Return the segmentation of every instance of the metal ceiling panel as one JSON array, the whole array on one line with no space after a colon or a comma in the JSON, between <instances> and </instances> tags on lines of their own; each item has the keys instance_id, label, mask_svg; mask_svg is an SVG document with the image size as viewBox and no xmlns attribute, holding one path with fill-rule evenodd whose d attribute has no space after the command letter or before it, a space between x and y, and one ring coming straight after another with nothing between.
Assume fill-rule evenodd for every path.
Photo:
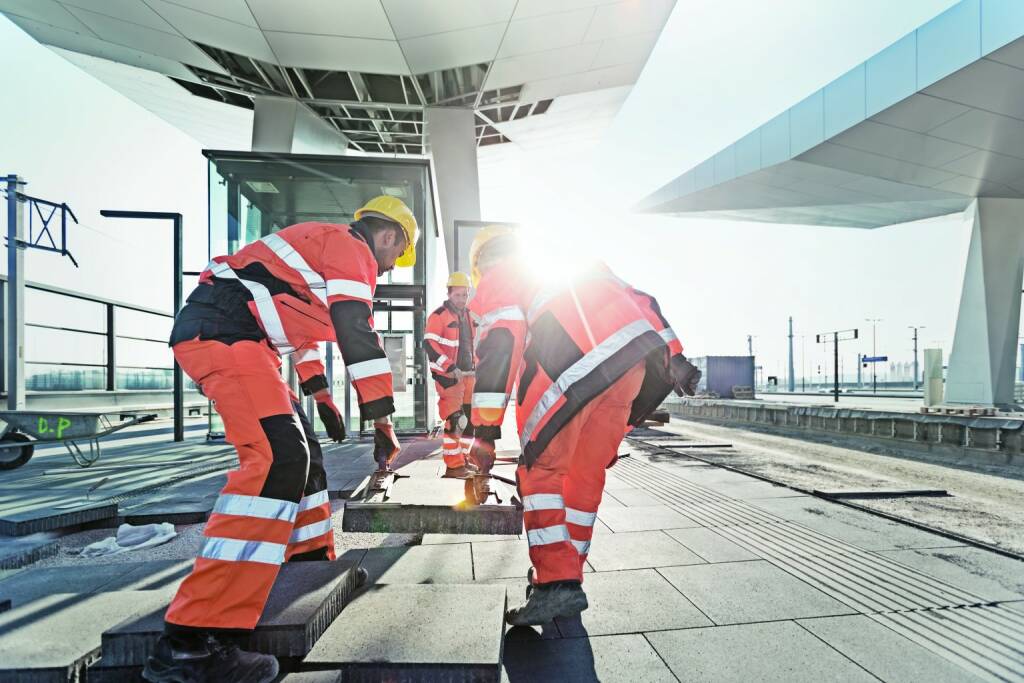
<instances>
[{"instance_id":1,"label":"metal ceiling panel","mask_svg":"<svg viewBox=\"0 0 1024 683\"><path fill-rule=\"evenodd\" d=\"M156 12L142 0L61 0L71 13L75 13L79 8L154 29L170 33L175 33L174 28Z\"/></svg>"},{"instance_id":2,"label":"metal ceiling panel","mask_svg":"<svg viewBox=\"0 0 1024 683\"><path fill-rule=\"evenodd\" d=\"M594 16L585 36L585 41L600 40L643 32L660 31L670 15L675 4L675 0L647 0L643 3L632 0L626 0L622 2L601 5L596 8Z\"/></svg>"},{"instance_id":3,"label":"metal ceiling panel","mask_svg":"<svg viewBox=\"0 0 1024 683\"><path fill-rule=\"evenodd\" d=\"M595 69L633 63L645 63L657 39L659 31L648 32L614 38L603 41L591 68Z\"/></svg>"},{"instance_id":4,"label":"metal ceiling panel","mask_svg":"<svg viewBox=\"0 0 1024 683\"><path fill-rule=\"evenodd\" d=\"M517 19L509 23L497 57L500 59L576 45L584 42L584 36L593 18L595 11L592 7L568 12L526 19Z\"/></svg>"},{"instance_id":5,"label":"metal ceiling panel","mask_svg":"<svg viewBox=\"0 0 1024 683\"><path fill-rule=\"evenodd\" d=\"M401 47L409 67L413 73L426 73L493 60L506 28L505 24L500 23L425 36L401 41Z\"/></svg>"},{"instance_id":6,"label":"metal ceiling panel","mask_svg":"<svg viewBox=\"0 0 1024 683\"><path fill-rule=\"evenodd\" d=\"M1013 117L1024 119L1024 71L1010 66L985 59L981 59L959 71L951 77L943 80L925 89L925 93L963 104L967 106Z\"/></svg>"},{"instance_id":7,"label":"metal ceiling panel","mask_svg":"<svg viewBox=\"0 0 1024 683\"><path fill-rule=\"evenodd\" d=\"M377 40L326 35L317 35L264 31L266 36L281 65L285 66L332 70L395 74L409 74L409 69L398 43L394 41Z\"/></svg>"},{"instance_id":8,"label":"metal ceiling panel","mask_svg":"<svg viewBox=\"0 0 1024 683\"><path fill-rule=\"evenodd\" d=\"M502 88L538 80L582 72L589 69L600 47L599 42L586 44L504 59L495 60L485 83L485 89Z\"/></svg>"},{"instance_id":9,"label":"metal ceiling panel","mask_svg":"<svg viewBox=\"0 0 1024 683\"><path fill-rule=\"evenodd\" d=\"M400 40L499 23L506 25L511 18L513 10L516 5L515 0L431 0L427 2L420 0L381 0L395 35Z\"/></svg>"},{"instance_id":10,"label":"metal ceiling panel","mask_svg":"<svg viewBox=\"0 0 1024 683\"><path fill-rule=\"evenodd\" d=\"M953 161L971 154L976 148L922 134L870 121L864 122L832 138L830 142L934 168L940 168Z\"/></svg>"},{"instance_id":11,"label":"metal ceiling panel","mask_svg":"<svg viewBox=\"0 0 1024 683\"><path fill-rule=\"evenodd\" d=\"M194 41L250 57L269 62L277 61L260 29L217 17L161 0L147 0L153 8L179 32Z\"/></svg>"},{"instance_id":12,"label":"metal ceiling panel","mask_svg":"<svg viewBox=\"0 0 1024 683\"><path fill-rule=\"evenodd\" d=\"M182 6L248 26L257 27L256 21L246 0L217 0L213 3L209 0L172 0L174 4Z\"/></svg>"},{"instance_id":13,"label":"metal ceiling panel","mask_svg":"<svg viewBox=\"0 0 1024 683\"><path fill-rule=\"evenodd\" d=\"M346 0L342 3L336 0L248 0L248 5L263 30L389 40L394 40L395 36L380 0Z\"/></svg>"},{"instance_id":14,"label":"metal ceiling panel","mask_svg":"<svg viewBox=\"0 0 1024 683\"><path fill-rule=\"evenodd\" d=\"M33 21L66 30L79 32L89 35L94 35L90 29L62 5L54 0L0 0L0 11L13 15L12 20L19 18Z\"/></svg>"},{"instance_id":15,"label":"metal ceiling panel","mask_svg":"<svg viewBox=\"0 0 1024 683\"><path fill-rule=\"evenodd\" d=\"M922 133L927 132L969 111L969 107L942 99L918 93L873 116L871 120L888 125Z\"/></svg>"}]
</instances>

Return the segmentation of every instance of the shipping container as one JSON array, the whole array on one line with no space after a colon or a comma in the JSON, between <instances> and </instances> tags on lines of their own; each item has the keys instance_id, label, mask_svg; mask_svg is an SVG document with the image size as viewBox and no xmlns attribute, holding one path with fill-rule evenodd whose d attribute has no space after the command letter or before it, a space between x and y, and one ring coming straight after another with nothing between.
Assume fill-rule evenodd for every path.
<instances>
[{"instance_id":1,"label":"shipping container","mask_svg":"<svg viewBox=\"0 0 1024 683\"><path fill-rule=\"evenodd\" d=\"M755 360L753 356L708 356L690 359L703 373L698 389L698 395L713 393L722 398L735 398L733 386L749 387L753 392L755 384Z\"/></svg>"}]
</instances>

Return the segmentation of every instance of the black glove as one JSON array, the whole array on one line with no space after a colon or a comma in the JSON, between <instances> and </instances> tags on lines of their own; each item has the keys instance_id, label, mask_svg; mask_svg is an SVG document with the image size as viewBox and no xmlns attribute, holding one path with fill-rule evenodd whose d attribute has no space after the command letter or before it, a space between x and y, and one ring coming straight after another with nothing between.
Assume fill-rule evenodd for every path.
<instances>
[{"instance_id":1,"label":"black glove","mask_svg":"<svg viewBox=\"0 0 1024 683\"><path fill-rule=\"evenodd\" d=\"M317 400L316 405L318 414L330 439L336 442L342 442L346 437L346 432L344 427L342 418L333 402L329 400L322 402Z\"/></svg>"},{"instance_id":2,"label":"black glove","mask_svg":"<svg viewBox=\"0 0 1024 683\"><path fill-rule=\"evenodd\" d=\"M495 441L491 439L476 437L474 441L469 453L469 458L471 462L477 466L482 474L488 474L492 468L496 459L495 448Z\"/></svg>"},{"instance_id":3,"label":"black glove","mask_svg":"<svg viewBox=\"0 0 1024 683\"><path fill-rule=\"evenodd\" d=\"M390 463L399 452L401 448L392 424L389 422L384 423L375 423L374 442L374 457L378 465L378 469L386 469Z\"/></svg>"},{"instance_id":4,"label":"black glove","mask_svg":"<svg viewBox=\"0 0 1024 683\"><path fill-rule=\"evenodd\" d=\"M447 419L445 428L448 433L453 433L462 434L466 427L468 422L462 410L458 410L450 415Z\"/></svg>"},{"instance_id":5,"label":"black glove","mask_svg":"<svg viewBox=\"0 0 1024 683\"><path fill-rule=\"evenodd\" d=\"M674 392L679 396L687 395L691 396L695 395L702 374L700 370L686 359L682 354L676 354L670 360L670 372L672 379Z\"/></svg>"}]
</instances>

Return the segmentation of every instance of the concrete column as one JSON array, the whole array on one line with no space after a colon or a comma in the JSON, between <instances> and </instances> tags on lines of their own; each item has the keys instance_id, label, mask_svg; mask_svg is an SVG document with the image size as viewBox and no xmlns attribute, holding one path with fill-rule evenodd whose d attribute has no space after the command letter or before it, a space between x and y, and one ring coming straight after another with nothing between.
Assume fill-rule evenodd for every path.
<instances>
[{"instance_id":1,"label":"concrete column","mask_svg":"<svg viewBox=\"0 0 1024 683\"><path fill-rule=\"evenodd\" d=\"M943 358L942 349L925 349L924 354L923 401L924 405L930 407L940 405L943 401Z\"/></svg>"},{"instance_id":2,"label":"concrete column","mask_svg":"<svg viewBox=\"0 0 1024 683\"><path fill-rule=\"evenodd\" d=\"M259 96L254 98L254 113L252 151L304 154L319 154L344 155L348 146L348 139L333 127L318 116L308 106L289 98Z\"/></svg>"},{"instance_id":3,"label":"concrete column","mask_svg":"<svg viewBox=\"0 0 1024 683\"><path fill-rule=\"evenodd\" d=\"M1016 353L1021 303L1021 290L1024 270L1024 199L977 198L964 213L965 226L970 228L970 240L954 341L949 363L945 395L946 404L1005 405L1013 403Z\"/></svg>"},{"instance_id":4,"label":"concrete column","mask_svg":"<svg viewBox=\"0 0 1024 683\"><path fill-rule=\"evenodd\" d=\"M454 270L455 259L454 248L454 224L456 220L480 221L480 200L474 120L474 112L470 109L448 108L427 108L426 113L432 160L449 271Z\"/></svg>"}]
</instances>

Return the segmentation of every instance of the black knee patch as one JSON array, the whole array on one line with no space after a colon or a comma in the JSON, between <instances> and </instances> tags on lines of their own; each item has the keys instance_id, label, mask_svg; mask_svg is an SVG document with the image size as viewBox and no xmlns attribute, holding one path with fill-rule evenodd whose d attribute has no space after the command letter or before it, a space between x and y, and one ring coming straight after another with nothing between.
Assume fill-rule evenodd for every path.
<instances>
[{"instance_id":1,"label":"black knee patch","mask_svg":"<svg viewBox=\"0 0 1024 683\"><path fill-rule=\"evenodd\" d=\"M272 454L272 463L259 496L297 502L301 499L306 482L310 458L309 447L299 417L295 414L269 416L259 420L270 445Z\"/></svg>"}]
</instances>

